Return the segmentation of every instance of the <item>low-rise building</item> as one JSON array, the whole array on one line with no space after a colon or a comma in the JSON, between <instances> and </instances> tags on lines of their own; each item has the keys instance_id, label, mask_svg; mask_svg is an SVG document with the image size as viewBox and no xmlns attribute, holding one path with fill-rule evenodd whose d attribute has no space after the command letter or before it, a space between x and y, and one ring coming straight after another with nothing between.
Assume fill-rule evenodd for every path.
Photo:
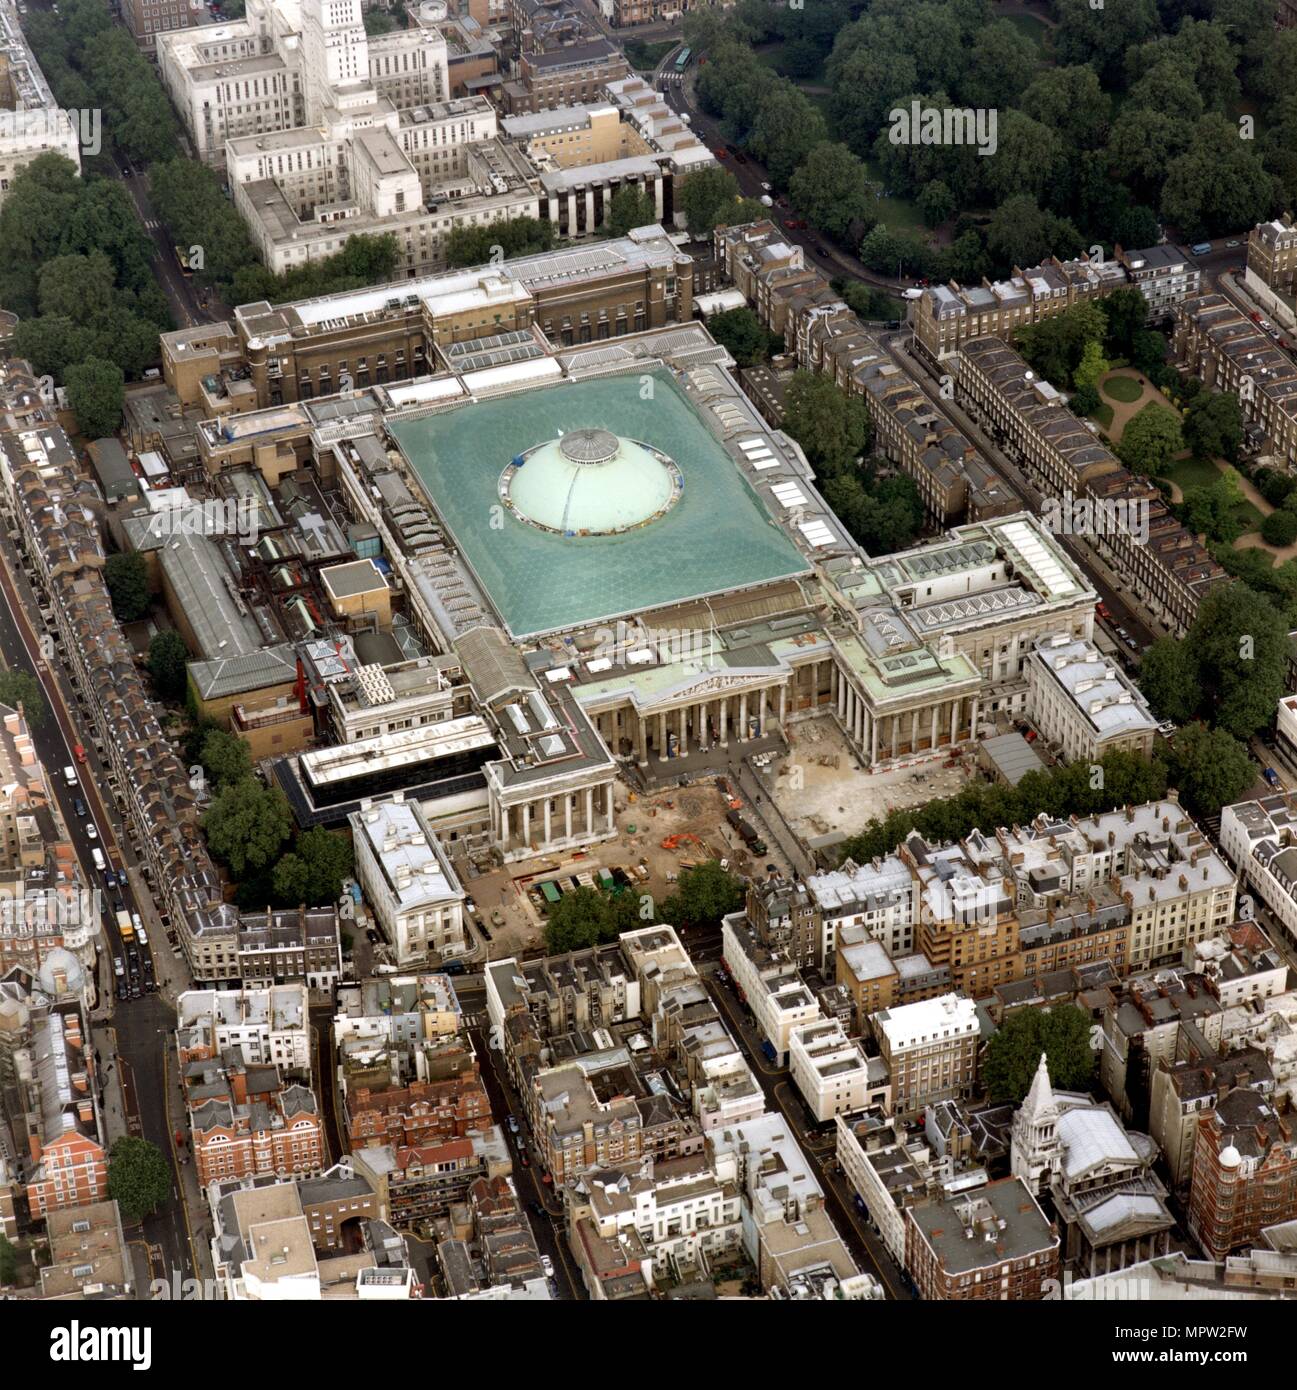
<instances>
[{"instance_id":1,"label":"low-rise building","mask_svg":"<svg viewBox=\"0 0 1297 1390\"><path fill-rule=\"evenodd\" d=\"M905 1265L923 1300L1033 1301L1044 1298L1060 1272L1060 1240L1027 1186L1015 1177L987 1185L968 1195L934 1201L907 1210Z\"/></svg>"},{"instance_id":2,"label":"low-rise building","mask_svg":"<svg viewBox=\"0 0 1297 1390\"><path fill-rule=\"evenodd\" d=\"M1122 751L1147 758L1157 735L1157 723L1140 691L1116 663L1103 656L1093 644L1060 634L1039 639L1027 662L1028 713L1043 739L1059 749L1065 761L1097 762L1110 752Z\"/></svg>"},{"instance_id":3,"label":"low-rise building","mask_svg":"<svg viewBox=\"0 0 1297 1390\"><path fill-rule=\"evenodd\" d=\"M313 1045L309 1014L309 990L301 983L227 990L186 991L177 997L177 1049L182 1068L191 1061L216 1059L229 1047L237 1046L249 1065L272 1065L309 1083L311 1078Z\"/></svg>"},{"instance_id":4,"label":"low-rise building","mask_svg":"<svg viewBox=\"0 0 1297 1390\"><path fill-rule=\"evenodd\" d=\"M393 800L366 804L349 816L356 848L356 877L387 939L392 943L398 967L430 959L438 963L468 953L471 944L464 916L465 893L437 837L417 801L407 801L399 792Z\"/></svg>"},{"instance_id":5,"label":"low-rise building","mask_svg":"<svg viewBox=\"0 0 1297 1390\"><path fill-rule=\"evenodd\" d=\"M1249 282L1255 278L1265 288L1292 296L1297 275L1297 227L1290 216L1281 216L1270 221L1260 223L1252 229L1248 238L1246 275Z\"/></svg>"},{"instance_id":6,"label":"low-rise building","mask_svg":"<svg viewBox=\"0 0 1297 1390\"><path fill-rule=\"evenodd\" d=\"M926 1106L936 1101L967 1096L975 1083L980 1042L980 1027L974 1001L953 993L879 1012L870 1021L879 1043L880 1053L890 1075L894 1110L899 1116L920 1115Z\"/></svg>"},{"instance_id":7,"label":"low-rise building","mask_svg":"<svg viewBox=\"0 0 1297 1390\"><path fill-rule=\"evenodd\" d=\"M40 1269L40 1297L47 1300L128 1299L136 1297L136 1277L132 1264L130 1248L125 1238L118 1203L108 1200L48 1211L45 1223L45 1235L50 1259Z\"/></svg>"},{"instance_id":8,"label":"low-rise building","mask_svg":"<svg viewBox=\"0 0 1297 1390\"><path fill-rule=\"evenodd\" d=\"M822 1019L793 1027L789 1037L789 1064L792 1077L807 1107L819 1124L831 1121L838 1115L859 1110L881 1098L873 1095L877 1089L886 1094L885 1071L872 1085L869 1063L859 1042L849 1038L838 1020Z\"/></svg>"}]
</instances>

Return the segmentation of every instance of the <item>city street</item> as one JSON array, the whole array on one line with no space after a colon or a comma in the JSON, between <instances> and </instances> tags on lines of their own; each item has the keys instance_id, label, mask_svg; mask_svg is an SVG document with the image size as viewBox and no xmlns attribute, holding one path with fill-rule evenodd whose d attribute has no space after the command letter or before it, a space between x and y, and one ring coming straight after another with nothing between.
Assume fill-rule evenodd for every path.
<instances>
[{"instance_id":1,"label":"city street","mask_svg":"<svg viewBox=\"0 0 1297 1390\"><path fill-rule=\"evenodd\" d=\"M92 1022L92 1040L101 1059L117 1059L113 1071L100 1076L101 1091L122 1085L123 1132L140 1135L157 1145L167 1157L175 1179L180 1175L172 1151L165 1104L164 1054L175 1017L160 993L145 993L137 1000L115 1001L110 957L124 952L108 907L120 900L128 912L139 907L129 886L102 893L100 876L93 866L91 850L98 846L111 862L123 863L121 818L100 795L99 780L106 775L89 733L72 712L76 704L66 692L57 647L48 662L41 656L38 603L11 542L4 536L0 540L0 588L5 602L0 607L0 652L8 669L27 671L40 683L50 714L42 728L32 730L33 742L47 773L51 794L58 800L81 866L84 882L102 894L104 910L99 917L104 939L99 961L100 1005ZM169 1277L172 1270L181 1270L181 1278L192 1275L192 1255L183 1211L175 1198L143 1223L143 1238L150 1245L155 1271ZM78 743L86 749L87 760L75 789L65 785L61 769L77 765L73 750ZM87 804L87 818L77 816L74 802L79 796ZM93 841L85 831L90 822L98 829Z\"/></svg>"}]
</instances>

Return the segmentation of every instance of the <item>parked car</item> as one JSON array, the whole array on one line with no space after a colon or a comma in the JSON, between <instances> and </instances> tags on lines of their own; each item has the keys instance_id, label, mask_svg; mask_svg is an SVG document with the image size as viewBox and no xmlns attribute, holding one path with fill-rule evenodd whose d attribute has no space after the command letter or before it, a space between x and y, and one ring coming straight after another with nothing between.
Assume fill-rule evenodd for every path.
<instances>
[{"instance_id":1,"label":"parked car","mask_svg":"<svg viewBox=\"0 0 1297 1390\"><path fill-rule=\"evenodd\" d=\"M93 841L98 839L98 831L96 826L93 821L88 821L86 828L86 832L87 838Z\"/></svg>"},{"instance_id":2,"label":"parked car","mask_svg":"<svg viewBox=\"0 0 1297 1390\"><path fill-rule=\"evenodd\" d=\"M86 803L82 799L78 798L74 801L74 807L76 815L80 818L84 818L88 815Z\"/></svg>"},{"instance_id":3,"label":"parked car","mask_svg":"<svg viewBox=\"0 0 1297 1390\"><path fill-rule=\"evenodd\" d=\"M548 1254L542 1254L541 1259L542 1267L547 1278L554 1278L554 1267L551 1258Z\"/></svg>"},{"instance_id":4,"label":"parked car","mask_svg":"<svg viewBox=\"0 0 1297 1390\"><path fill-rule=\"evenodd\" d=\"M519 1133L519 1125L516 1117L510 1114L507 1118L507 1124L511 1132L515 1135Z\"/></svg>"}]
</instances>

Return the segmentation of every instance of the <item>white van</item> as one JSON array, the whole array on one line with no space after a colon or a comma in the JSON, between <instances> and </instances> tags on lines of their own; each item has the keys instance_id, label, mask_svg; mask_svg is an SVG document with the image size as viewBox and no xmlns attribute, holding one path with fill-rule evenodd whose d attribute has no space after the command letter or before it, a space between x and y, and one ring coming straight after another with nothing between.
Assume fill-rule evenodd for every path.
<instances>
[{"instance_id":1,"label":"white van","mask_svg":"<svg viewBox=\"0 0 1297 1390\"><path fill-rule=\"evenodd\" d=\"M91 851L93 861L97 870L102 874L106 869L106 862L103 853L98 847L94 847Z\"/></svg>"},{"instance_id":2,"label":"white van","mask_svg":"<svg viewBox=\"0 0 1297 1390\"><path fill-rule=\"evenodd\" d=\"M64 767L63 774L66 783L68 787L76 787L78 784L78 779L75 767L70 765Z\"/></svg>"}]
</instances>

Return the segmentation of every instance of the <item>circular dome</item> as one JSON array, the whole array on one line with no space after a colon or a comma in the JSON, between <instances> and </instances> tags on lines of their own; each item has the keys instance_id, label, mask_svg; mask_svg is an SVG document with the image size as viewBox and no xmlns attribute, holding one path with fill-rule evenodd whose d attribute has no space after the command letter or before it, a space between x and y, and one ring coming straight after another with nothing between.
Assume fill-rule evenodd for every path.
<instances>
[{"instance_id":1,"label":"circular dome","mask_svg":"<svg viewBox=\"0 0 1297 1390\"><path fill-rule=\"evenodd\" d=\"M86 978L84 966L73 953L61 947L55 947L46 954L41 962L38 977L42 990L51 995L79 993L84 987Z\"/></svg>"},{"instance_id":2,"label":"circular dome","mask_svg":"<svg viewBox=\"0 0 1297 1390\"><path fill-rule=\"evenodd\" d=\"M1241 1156L1237 1148L1232 1144L1226 1146L1220 1153L1220 1163L1222 1167L1231 1168L1237 1167L1241 1162Z\"/></svg>"},{"instance_id":3,"label":"circular dome","mask_svg":"<svg viewBox=\"0 0 1297 1390\"><path fill-rule=\"evenodd\" d=\"M679 468L666 456L648 446L601 429L579 429L517 456L503 474L498 487L502 498L520 520L544 530L567 536L606 536L634 529L662 516L679 498L684 483Z\"/></svg>"}]
</instances>

